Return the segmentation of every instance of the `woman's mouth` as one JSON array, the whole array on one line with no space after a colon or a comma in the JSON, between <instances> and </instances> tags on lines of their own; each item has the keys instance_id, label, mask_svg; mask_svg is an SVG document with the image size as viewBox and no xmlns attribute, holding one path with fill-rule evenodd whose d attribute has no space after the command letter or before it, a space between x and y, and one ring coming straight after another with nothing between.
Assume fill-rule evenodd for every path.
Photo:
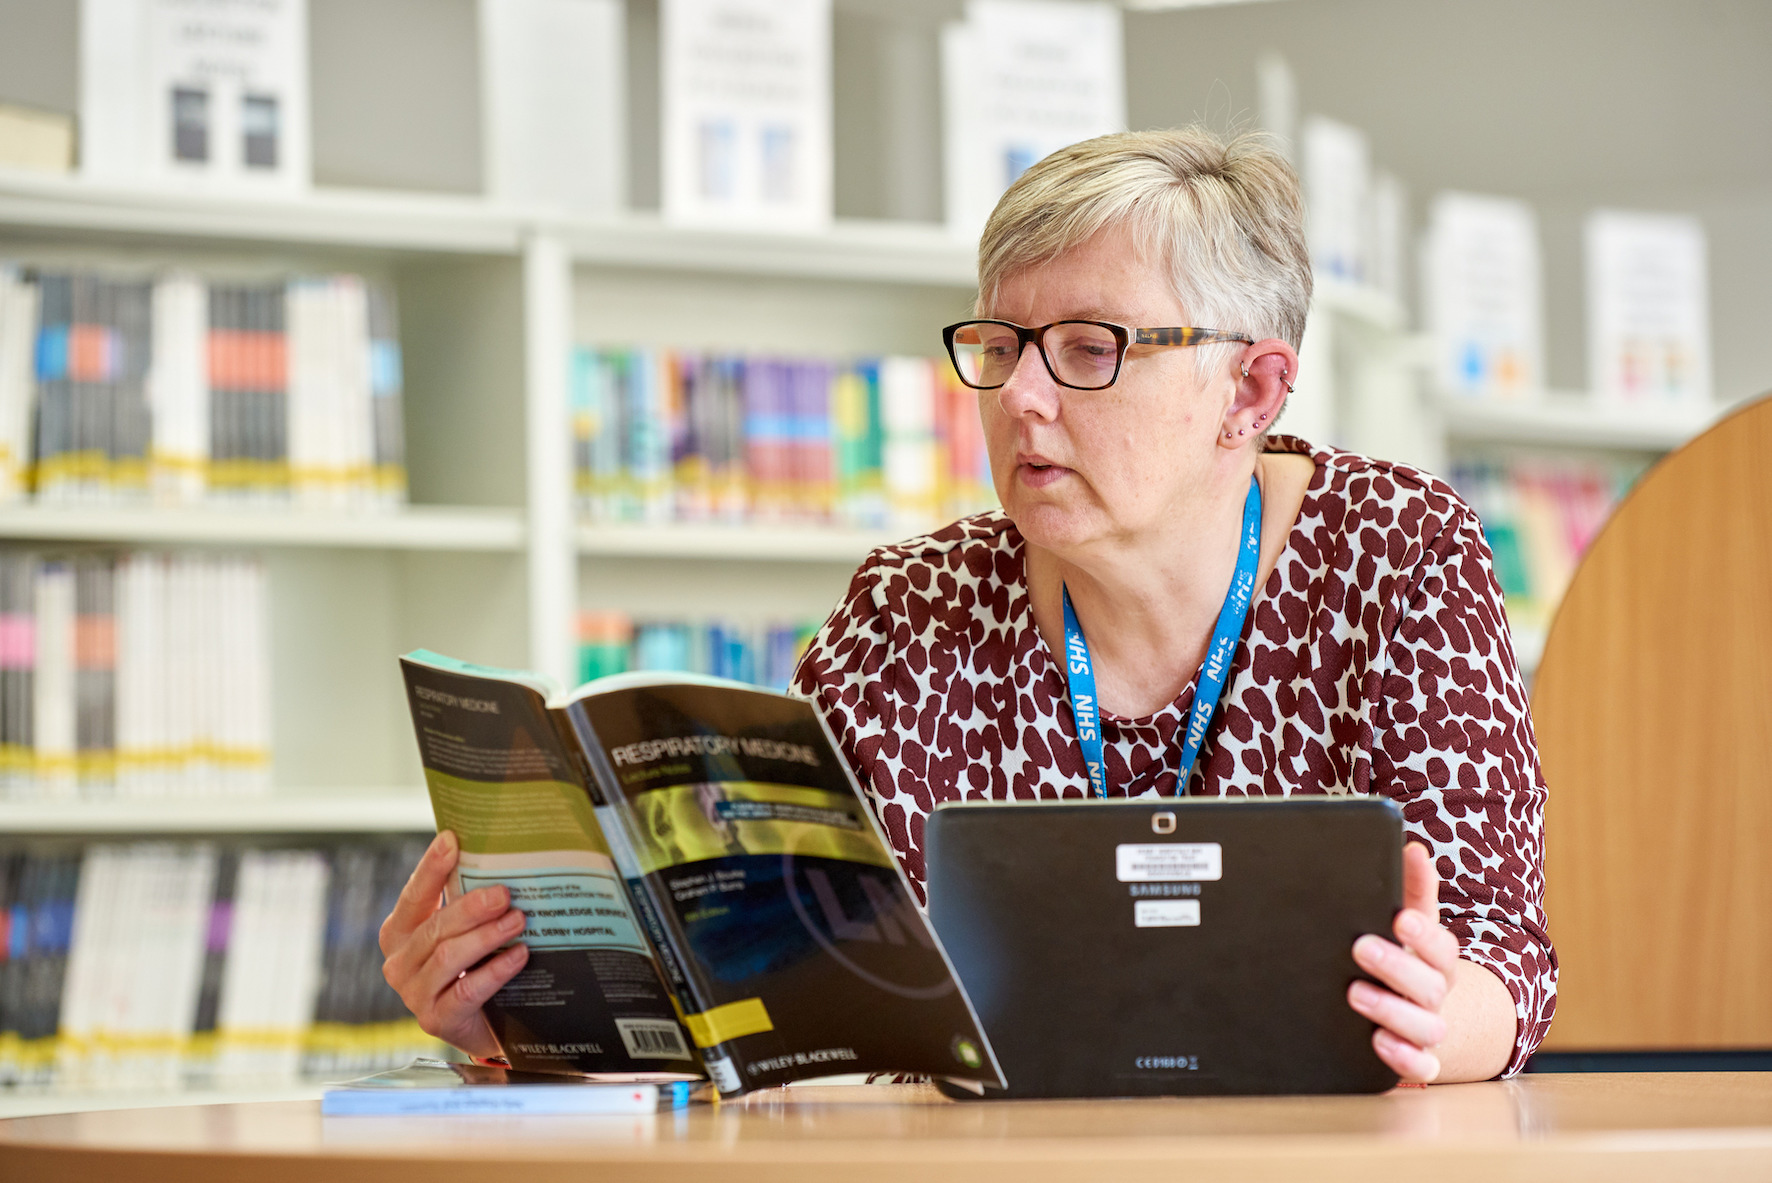
<instances>
[{"instance_id":1,"label":"woman's mouth","mask_svg":"<svg viewBox=\"0 0 1772 1183\"><path fill-rule=\"evenodd\" d=\"M1034 488L1044 488L1062 479L1072 471L1065 467L1042 460L1028 459L1018 465L1018 474L1023 483Z\"/></svg>"}]
</instances>

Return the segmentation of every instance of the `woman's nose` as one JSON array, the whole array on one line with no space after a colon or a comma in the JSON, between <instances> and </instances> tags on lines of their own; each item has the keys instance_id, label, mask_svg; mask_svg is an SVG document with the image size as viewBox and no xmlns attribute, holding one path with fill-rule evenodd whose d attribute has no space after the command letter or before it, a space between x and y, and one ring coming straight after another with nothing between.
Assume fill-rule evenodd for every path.
<instances>
[{"instance_id":1,"label":"woman's nose","mask_svg":"<svg viewBox=\"0 0 1772 1183\"><path fill-rule=\"evenodd\" d=\"M1058 411L1059 389L1046 367L1037 347L1030 343L1023 348L1013 372L997 392L1001 407L1006 414L1016 418L1027 417L1048 420L1056 418Z\"/></svg>"}]
</instances>

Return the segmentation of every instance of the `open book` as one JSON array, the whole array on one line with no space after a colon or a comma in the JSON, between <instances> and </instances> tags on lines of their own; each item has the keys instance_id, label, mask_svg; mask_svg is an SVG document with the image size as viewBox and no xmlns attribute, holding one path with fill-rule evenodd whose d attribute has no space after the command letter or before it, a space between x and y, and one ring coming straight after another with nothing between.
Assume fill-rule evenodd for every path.
<instances>
[{"instance_id":1,"label":"open book","mask_svg":"<svg viewBox=\"0 0 1772 1183\"><path fill-rule=\"evenodd\" d=\"M455 831L462 852L450 895L502 882L525 917L529 962L485 1007L496 1037L514 1069L661 1079L707 1074L725 1095L820 1076L876 1072L927 1074L975 1084L1000 1084L1000 1072L975 1015L829 732L808 702L741 684L689 675L618 674L562 695L537 675L470 665L419 650L401 660L437 826Z\"/></svg>"}]
</instances>

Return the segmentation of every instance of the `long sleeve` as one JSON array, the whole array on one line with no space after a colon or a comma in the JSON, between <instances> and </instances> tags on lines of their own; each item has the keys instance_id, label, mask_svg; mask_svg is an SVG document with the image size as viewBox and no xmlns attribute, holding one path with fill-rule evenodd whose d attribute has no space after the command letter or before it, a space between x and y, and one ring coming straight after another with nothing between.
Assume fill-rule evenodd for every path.
<instances>
[{"instance_id":1,"label":"long sleeve","mask_svg":"<svg viewBox=\"0 0 1772 1183\"><path fill-rule=\"evenodd\" d=\"M1464 957L1497 973L1514 999L1517 1021L1515 1048L1503 1075L1517 1074L1544 1036L1555 1008L1557 963L1543 912L1543 814L1546 795L1523 682L1515 657L1487 544L1474 516L1460 505L1426 549L1414 579L1407 581L1391 610L1395 613L1372 745L1372 789L1402 805L1408 838L1427 843L1439 870L1441 917L1459 940Z\"/></svg>"}]
</instances>

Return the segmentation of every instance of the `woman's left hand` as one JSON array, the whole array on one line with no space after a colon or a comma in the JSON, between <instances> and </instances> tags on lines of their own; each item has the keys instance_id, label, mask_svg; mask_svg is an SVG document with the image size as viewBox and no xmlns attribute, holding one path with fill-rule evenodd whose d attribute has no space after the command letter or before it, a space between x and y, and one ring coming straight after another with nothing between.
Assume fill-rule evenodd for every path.
<instances>
[{"instance_id":1,"label":"woman's left hand","mask_svg":"<svg viewBox=\"0 0 1772 1183\"><path fill-rule=\"evenodd\" d=\"M1393 922L1396 944L1372 933L1359 937L1352 947L1355 962L1382 985L1358 979L1349 985L1348 1002L1355 1011L1379 1025L1371 1040L1379 1057L1405 1081L1427 1083L1439 1077L1442 1065L1435 1051L1447 1035L1447 1023L1441 1012L1456 979L1460 950L1454 935L1440 924L1438 916L1439 875L1425 846L1410 842L1403 850L1403 907Z\"/></svg>"}]
</instances>

